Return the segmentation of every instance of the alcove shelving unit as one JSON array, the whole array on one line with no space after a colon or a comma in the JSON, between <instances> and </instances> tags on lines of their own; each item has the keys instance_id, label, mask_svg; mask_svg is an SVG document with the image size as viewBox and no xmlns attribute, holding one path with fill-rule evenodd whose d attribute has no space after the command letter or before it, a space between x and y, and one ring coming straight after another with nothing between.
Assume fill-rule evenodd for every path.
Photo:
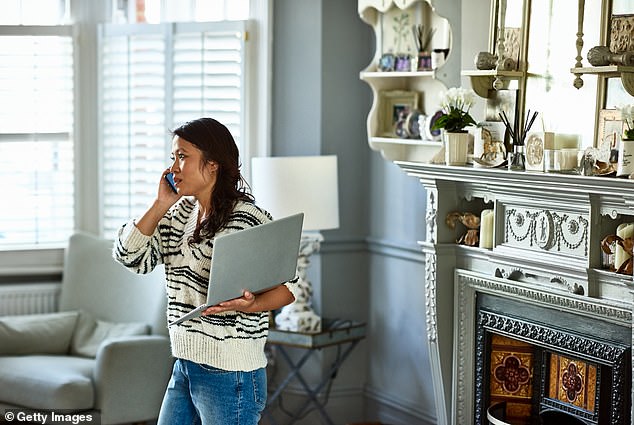
<instances>
[{"instance_id":1,"label":"alcove shelving unit","mask_svg":"<svg viewBox=\"0 0 634 425\"><path fill-rule=\"evenodd\" d=\"M360 18L374 29L376 44L375 54L370 64L360 74L360 79L364 81L371 87L373 95L373 101L367 120L367 128L368 142L371 149L380 152L385 159L392 161L400 160L411 161L427 161L442 148L441 141L427 138L424 133L420 138L400 138L395 135L387 137L384 130L386 126L385 121L390 113L385 110L386 106L381 102L381 93L391 91L417 92L419 96L418 104L416 109L426 116L431 116L439 110L439 94L446 90L446 86L436 78L436 70L412 71L379 71L379 63L384 52L383 47L385 17L388 12L396 8L422 21L431 22L433 9L427 0L359 0L358 5L358 11Z\"/></svg>"}]
</instances>

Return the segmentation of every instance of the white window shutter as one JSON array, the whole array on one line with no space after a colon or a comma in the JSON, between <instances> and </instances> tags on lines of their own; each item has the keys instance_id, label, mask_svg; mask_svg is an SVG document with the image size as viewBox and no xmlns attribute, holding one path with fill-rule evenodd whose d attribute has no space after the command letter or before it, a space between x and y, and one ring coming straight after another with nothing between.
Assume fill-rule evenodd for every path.
<instances>
[{"instance_id":1,"label":"white window shutter","mask_svg":"<svg viewBox=\"0 0 634 425\"><path fill-rule=\"evenodd\" d=\"M225 124L236 138L239 148L244 125L244 45L246 21L203 23L104 25L101 30L101 121L103 201L103 234L108 237L113 237L117 229L129 219L139 217L147 208L155 197L161 173L169 164L170 130L187 121L204 116L210 116Z\"/></svg>"},{"instance_id":2,"label":"white window shutter","mask_svg":"<svg viewBox=\"0 0 634 425\"><path fill-rule=\"evenodd\" d=\"M157 174L153 170L161 170L165 163L166 126L165 119L165 39L158 28L155 33L143 34L126 33L104 37L102 47L101 81L102 87L101 103L102 177L102 197L103 227L110 230L118 228L123 222L123 217L132 218L148 207L150 198L156 194Z\"/></svg>"}]
</instances>

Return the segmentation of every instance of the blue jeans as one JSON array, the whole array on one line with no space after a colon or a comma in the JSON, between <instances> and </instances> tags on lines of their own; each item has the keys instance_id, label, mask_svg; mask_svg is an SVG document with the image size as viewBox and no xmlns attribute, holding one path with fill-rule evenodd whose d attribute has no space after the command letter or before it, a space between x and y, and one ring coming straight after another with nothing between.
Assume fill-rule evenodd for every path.
<instances>
[{"instance_id":1,"label":"blue jeans","mask_svg":"<svg viewBox=\"0 0 634 425\"><path fill-rule=\"evenodd\" d=\"M264 368L258 369L251 372L227 371L181 359L177 359L174 365L172 375L165 394L159 414L158 425L257 425L266 402L267 392L266 372Z\"/></svg>"}]
</instances>

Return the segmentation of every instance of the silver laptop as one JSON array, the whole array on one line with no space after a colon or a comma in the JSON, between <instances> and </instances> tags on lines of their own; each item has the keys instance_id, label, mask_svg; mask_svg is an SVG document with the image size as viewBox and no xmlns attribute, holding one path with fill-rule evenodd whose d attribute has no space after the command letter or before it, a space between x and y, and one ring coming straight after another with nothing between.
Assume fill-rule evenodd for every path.
<instances>
[{"instance_id":1,"label":"silver laptop","mask_svg":"<svg viewBox=\"0 0 634 425\"><path fill-rule=\"evenodd\" d=\"M210 274L206 303L171 323L170 326L178 324L193 318L199 317L204 310L221 302L241 297L246 289L255 294L264 292L292 279L296 276L297 265L304 213L299 213L240 231L221 236L215 239L213 248L211 273Z\"/></svg>"}]
</instances>

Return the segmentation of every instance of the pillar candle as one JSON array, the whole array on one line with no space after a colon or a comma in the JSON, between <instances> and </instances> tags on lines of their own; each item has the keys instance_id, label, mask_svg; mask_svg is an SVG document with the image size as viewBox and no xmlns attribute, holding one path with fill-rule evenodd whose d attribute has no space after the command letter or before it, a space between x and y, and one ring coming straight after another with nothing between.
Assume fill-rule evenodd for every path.
<instances>
[{"instance_id":1,"label":"pillar candle","mask_svg":"<svg viewBox=\"0 0 634 425\"><path fill-rule=\"evenodd\" d=\"M491 209L486 209L481 212L479 246L480 248L484 248L489 249L493 248L494 219L494 211Z\"/></svg>"},{"instance_id":2,"label":"pillar candle","mask_svg":"<svg viewBox=\"0 0 634 425\"><path fill-rule=\"evenodd\" d=\"M616 234L623 239L634 236L634 223L622 223L617 228ZM614 260L615 269L618 269L621 265L624 262L631 257L629 254L624 251L622 247L617 244L616 249Z\"/></svg>"}]
</instances>

